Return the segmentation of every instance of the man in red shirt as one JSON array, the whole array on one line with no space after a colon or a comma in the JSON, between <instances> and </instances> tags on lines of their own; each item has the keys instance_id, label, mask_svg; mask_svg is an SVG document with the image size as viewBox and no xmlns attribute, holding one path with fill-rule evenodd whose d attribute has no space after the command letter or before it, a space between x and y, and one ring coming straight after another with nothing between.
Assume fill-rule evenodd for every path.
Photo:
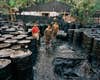
<instances>
[{"instance_id":1,"label":"man in red shirt","mask_svg":"<svg viewBox=\"0 0 100 80\"><path fill-rule=\"evenodd\" d=\"M34 23L34 25L32 29L32 35L34 39L39 40L39 35L40 31L37 23Z\"/></svg>"}]
</instances>

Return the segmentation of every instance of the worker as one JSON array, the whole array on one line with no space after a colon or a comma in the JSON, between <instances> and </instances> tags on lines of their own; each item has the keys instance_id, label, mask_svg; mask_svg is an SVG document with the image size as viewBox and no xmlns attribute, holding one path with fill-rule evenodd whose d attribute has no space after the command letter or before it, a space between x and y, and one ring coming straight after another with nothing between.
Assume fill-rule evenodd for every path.
<instances>
[{"instance_id":1,"label":"worker","mask_svg":"<svg viewBox=\"0 0 100 80\"><path fill-rule=\"evenodd\" d=\"M32 33L33 39L36 39L37 44L36 42L37 46L39 44L39 40L40 30L37 23L34 23L33 27L32 28Z\"/></svg>"},{"instance_id":2,"label":"worker","mask_svg":"<svg viewBox=\"0 0 100 80\"><path fill-rule=\"evenodd\" d=\"M53 38L55 39L59 30L59 26L57 22L55 22L52 27L53 33Z\"/></svg>"},{"instance_id":3,"label":"worker","mask_svg":"<svg viewBox=\"0 0 100 80\"><path fill-rule=\"evenodd\" d=\"M48 49L50 47L52 38L52 28L50 24L49 24L47 28L45 29L44 34L45 41L46 45L46 49Z\"/></svg>"}]
</instances>

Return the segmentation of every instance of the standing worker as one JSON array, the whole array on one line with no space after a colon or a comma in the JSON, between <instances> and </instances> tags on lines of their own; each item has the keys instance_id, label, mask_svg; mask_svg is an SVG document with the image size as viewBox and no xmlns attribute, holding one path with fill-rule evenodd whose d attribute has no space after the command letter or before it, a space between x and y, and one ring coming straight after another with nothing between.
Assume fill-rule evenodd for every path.
<instances>
[{"instance_id":1,"label":"standing worker","mask_svg":"<svg viewBox=\"0 0 100 80\"><path fill-rule=\"evenodd\" d=\"M56 37L59 30L59 26L57 22L55 22L52 26L53 33L52 34L52 47L55 48L56 46Z\"/></svg>"},{"instance_id":2,"label":"standing worker","mask_svg":"<svg viewBox=\"0 0 100 80\"><path fill-rule=\"evenodd\" d=\"M53 31L53 39L55 39L59 30L59 26L57 22L55 22L52 27Z\"/></svg>"},{"instance_id":3,"label":"standing worker","mask_svg":"<svg viewBox=\"0 0 100 80\"><path fill-rule=\"evenodd\" d=\"M47 28L45 29L44 34L45 41L46 45L46 49L48 49L50 47L52 38L52 28L50 24L49 24Z\"/></svg>"},{"instance_id":4,"label":"standing worker","mask_svg":"<svg viewBox=\"0 0 100 80\"><path fill-rule=\"evenodd\" d=\"M35 40L36 38L36 45L38 45L39 41L40 30L37 23L34 23L34 26L32 28L32 35Z\"/></svg>"}]
</instances>

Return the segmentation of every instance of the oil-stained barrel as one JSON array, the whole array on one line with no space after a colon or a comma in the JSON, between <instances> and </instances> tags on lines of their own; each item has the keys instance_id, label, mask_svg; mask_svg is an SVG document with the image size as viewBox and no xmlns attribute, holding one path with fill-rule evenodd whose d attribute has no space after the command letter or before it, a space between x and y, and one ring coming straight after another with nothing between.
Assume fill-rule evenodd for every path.
<instances>
[{"instance_id":1,"label":"oil-stained barrel","mask_svg":"<svg viewBox=\"0 0 100 80\"><path fill-rule=\"evenodd\" d=\"M6 39L1 36L0 37L0 43L4 43L2 42Z\"/></svg>"},{"instance_id":2,"label":"oil-stained barrel","mask_svg":"<svg viewBox=\"0 0 100 80\"><path fill-rule=\"evenodd\" d=\"M71 46L72 45L74 33L74 29L69 29L68 32L67 36L68 34L68 42Z\"/></svg>"},{"instance_id":3,"label":"oil-stained barrel","mask_svg":"<svg viewBox=\"0 0 100 80\"><path fill-rule=\"evenodd\" d=\"M15 32L17 30L14 28L9 28L5 30L8 32Z\"/></svg>"},{"instance_id":4,"label":"oil-stained barrel","mask_svg":"<svg viewBox=\"0 0 100 80\"><path fill-rule=\"evenodd\" d=\"M63 40L67 40L67 33L66 33L62 30L60 30L57 34L57 38Z\"/></svg>"},{"instance_id":5,"label":"oil-stained barrel","mask_svg":"<svg viewBox=\"0 0 100 80\"><path fill-rule=\"evenodd\" d=\"M6 43L1 43L0 45L0 49L9 48L11 45L12 44Z\"/></svg>"},{"instance_id":6,"label":"oil-stained barrel","mask_svg":"<svg viewBox=\"0 0 100 80\"><path fill-rule=\"evenodd\" d=\"M10 32L8 33L15 36L19 35L19 32Z\"/></svg>"},{"instance_id":7,"label":"oil-stained barrel","mask_svg":"<svg viewBox=\"0 0 100 80\"><path fill-rule=\"evenodd\" d=\"M10 59L10 55L15 52L14 50L10 49L4 49L0 50L0 58L4 59L5 58Z\"/></svg>"},{"instance_id":8,"label":"oil-stained barrel","mask_svg":"<svg viewBox=\"0 0 100 80\"><path fill-rule=\"evenodd\" d=\"M81 31L78 29L74 31L73 42L73 49L78 49L82 47L81 43L82 45L82 31Z\"/></svg>"},{"instance_id":9,"label":"oil-stained barrel","mask_svg":"<svg viewBox=\"0 0 100 80\"><path fill-rule=\"evenodd\" d=\"M11 65L11 61L7 59L0 59L0 80L13 80L12 77Z\"/></svg>"},{"instance_id":10,"label":"oil-stained barrel","mask_svg":"<svg viewBox=\"0 0 100 80\"><path fill-rule=\"evenodd\" d=\"M13 39L20 40L22 40L26 37L28 36L26 35L18 35L14 37L13 38Z\"/></svg>"},{"instance_id":11,"label":"oil-stained barrel","mask_svg":"<svg viewBox=\"0 0 100 80\"><path fill-rule=\"evenodd\" d=\"M9 34L5 34L1 36L7 39L10 39L14 36Z\"/></svg>"},{"instance_id":12,"label":"oil-stained barrel","mask_svg":"<svg viewBox=\"0 0 100 80\"><path fill-rule=\"evenodd\" d=\"M32 40L34 38L31 36L26 37L27 40Z\"/></svg>"},{"instance_id":13,"label":"oil-stained barrel","mask_svg":"<svg viewBox=\"0 0 100 80\"><path fill-rule=\"evenodd\" d=\"M15 44L17 45L13 45L12 44L11 49L16 50L17 50L21 49L21 45Z\"/></svg>"},{"instance_id":14,"label":"oil-stained barrel","mask_svg":"<svg viewBox=\"0 0 100 80\"><path fill-rule=\"evenodd\" d=\"M8 39L4 41L6 43L13 44L17 43L17 40L12 39Z\"/></svg>"},{"instance_id":15,"label":"oil-stained barrel","mask_svg":"<svg viewBox=\"0 0 100 80\"><path fill-rule=\"evenodd\" d=\"M83 33L83 39L82 44L83 50L84 48L86 53L91 53L92 52L93 44L93 39L94 39L92 35L91 37L91 35L87 33Z\"/></svg>"},{"instance_id":16,"label":"oil-stained barrel","mask_svg":"<svg viewBox=\"0 0 100 80\"><path fill-rule=\"evenodd\" d=\"M93 52L99 59L100 57L100 38L96 38L94 39L93 48Z\"/></svg>"},{"instance_id":17,"label":"oil-stained barrel","mask_svg":"<svg viewBox=\"0 0 100 80\"><path fill-rule=\"evenodd\" d=\"M37 43L36 39L32 39L30 44L29 44L28 48L32 53L33 65L35 65L37 58L38 52Z\"/></svg>"},{"instance_id":18,"label":"oil-stained barrel","mask_svg":"<svg viewBox=\"0 0 100 80\"><path fill-rule=\"evenodd\" d=\"M18 40L18 44L21 46L22 50L23 48L27 48L31 41L32 40L21 40L19 42Z\"/></svg>"},{"instance_id":19,"label":"oil-stained barrel","mask_svg":"<svg viewBox=\"0 0 100 80\"><path fill-rule=\"evenodd\" d=\"M13 73L16 79L17 80L33 80L33 71L32 66L33 68L32 61L32 55L30 51L28 50L29 51L16 50L15 53L10 56L12 59L12 64L14 67L13 68L13 72L15 73Z\"/></svg>"}]
</instances>

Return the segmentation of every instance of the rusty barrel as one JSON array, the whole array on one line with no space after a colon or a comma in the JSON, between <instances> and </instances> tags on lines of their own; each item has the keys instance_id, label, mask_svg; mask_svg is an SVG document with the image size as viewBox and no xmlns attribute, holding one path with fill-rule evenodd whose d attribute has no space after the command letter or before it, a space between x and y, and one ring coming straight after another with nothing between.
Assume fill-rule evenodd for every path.
<instances>
[{"instance_id":1,"label":"rusty barrel","mask_svg":"<svg viewBox=\"0 0 100 80\"><path fill-rule=\"evenodd\" d=\"M11 61L7 59L0 59L0 80L15 80L11 78L13 77L12 74L11 65Z\"/></svg>"},{"instance_id":2,"label":"rusty barrel","mask_svg":"<svg viewBox=\"0 0 100 80\"><path fill-rule=\"evenodd\" d=\"M10 56L12 60L13 70L14 73L13 73L16 80L33 80L33 70L32 59L32 55L30 51L28 50L22 51L24 50L16 50L15 53L11 54Z\"/></svg>"}]
</instances>

